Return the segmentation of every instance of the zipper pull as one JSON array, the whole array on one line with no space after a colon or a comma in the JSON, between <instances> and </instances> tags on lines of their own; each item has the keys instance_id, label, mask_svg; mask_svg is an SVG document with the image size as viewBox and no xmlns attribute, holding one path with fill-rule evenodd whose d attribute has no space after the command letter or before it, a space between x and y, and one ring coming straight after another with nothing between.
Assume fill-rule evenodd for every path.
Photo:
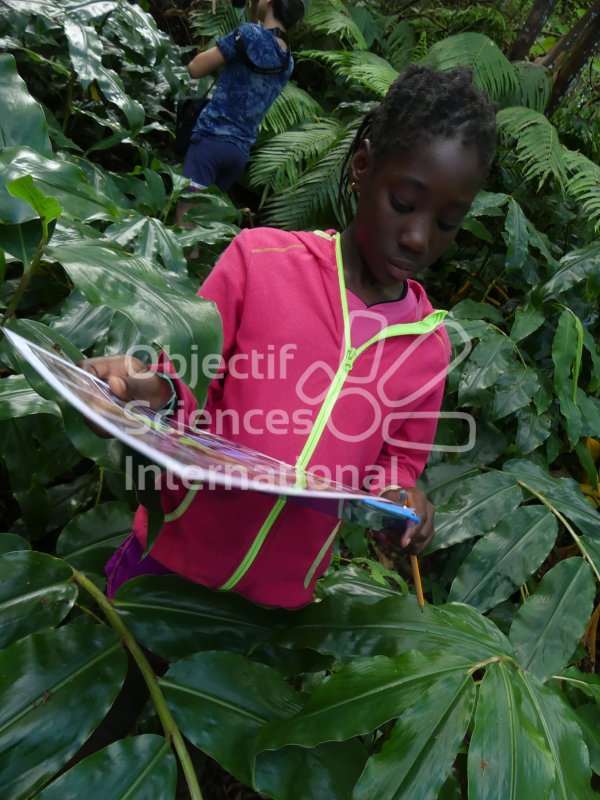
<instances>
[{"instance_id":1,"label":"zipper pull","mask_svg":"<svg viewBox=\"0 0 600 800\"><path fill-rule=\"evenodd\" d=\"M357 350L351 347L346 351L343 363L343 367L344 371L348 373L352 368L355 360L357 356Z\"/></svg>"}]
</instances>

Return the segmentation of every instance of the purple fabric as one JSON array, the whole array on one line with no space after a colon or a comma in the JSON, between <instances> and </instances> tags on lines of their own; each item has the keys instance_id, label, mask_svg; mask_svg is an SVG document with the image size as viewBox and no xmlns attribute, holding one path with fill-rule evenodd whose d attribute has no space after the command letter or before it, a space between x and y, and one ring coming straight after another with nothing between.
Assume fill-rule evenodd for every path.
<instances>
[{"instance_id":1,"label":"purple fabric","mask_svg":"<svg viewBox=\"0 0 600 800\"><path fill-rule=\"evenodd\" d=\"M115 552L105 567L105 573L107 578L106 593L108 599L113 599L118 588L128 580L141 575L149 575L172 574L169 570L149 556L142 558L143 551L133 532Z\"/></svg>"}]
</instances>

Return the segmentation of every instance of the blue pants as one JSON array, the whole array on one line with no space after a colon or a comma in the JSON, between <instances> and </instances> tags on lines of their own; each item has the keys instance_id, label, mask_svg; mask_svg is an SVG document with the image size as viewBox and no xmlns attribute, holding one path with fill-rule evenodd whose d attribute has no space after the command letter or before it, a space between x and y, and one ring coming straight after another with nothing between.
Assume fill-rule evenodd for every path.
<instances>
[{"instance_id":1,"label":"blue pants","mask_svg":"<svg viewBox=\"0 0 600 800\"><path fill-rule=\"evenodd\" d=\"M223 191L229 191L247 163L248 154L235 144L215 137L208 137L197 133L192 136L190 145L186 154L183 169L183 175L191 180L196 188L202 188L214 184Z\"/></svg>"}]
</instances>

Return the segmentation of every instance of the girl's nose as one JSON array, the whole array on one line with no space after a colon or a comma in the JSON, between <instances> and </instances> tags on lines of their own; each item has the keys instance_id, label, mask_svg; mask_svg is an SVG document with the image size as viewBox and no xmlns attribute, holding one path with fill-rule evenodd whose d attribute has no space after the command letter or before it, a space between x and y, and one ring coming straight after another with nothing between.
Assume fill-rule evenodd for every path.
<instances>
[{"instance_id":1,"label":"girl's nose","mask_svg":"<svg viewBox=\"0 0 600 800\"><path fill-rule=\"evenodd\" d=\"M416 253L422 253L427 250L430 236L429 226L425 220L414 220L405 226L401 232L399 238L400 245Z\"/></svg>"}]
</instances>

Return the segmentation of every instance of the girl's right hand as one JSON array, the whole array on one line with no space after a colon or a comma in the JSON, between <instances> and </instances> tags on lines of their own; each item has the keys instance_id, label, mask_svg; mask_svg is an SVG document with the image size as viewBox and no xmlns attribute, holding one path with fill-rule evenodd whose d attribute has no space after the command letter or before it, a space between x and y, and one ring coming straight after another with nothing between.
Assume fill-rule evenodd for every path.
<instances>
[{"instance_id":1,"label":"girl's right hand","mask_svg":"<svg viewBox=\"0 0 600 800\"><path fill-rule=\"evenodd\" d=\"M167 381L159 377L140 360L134 357L124 355L101 357L82 360L77 366L102 380L107 382L111 392L123 402L136 401L140 402L156 411L167 403L171 395L171 389Z\"/></svg>"}]
</instances>

